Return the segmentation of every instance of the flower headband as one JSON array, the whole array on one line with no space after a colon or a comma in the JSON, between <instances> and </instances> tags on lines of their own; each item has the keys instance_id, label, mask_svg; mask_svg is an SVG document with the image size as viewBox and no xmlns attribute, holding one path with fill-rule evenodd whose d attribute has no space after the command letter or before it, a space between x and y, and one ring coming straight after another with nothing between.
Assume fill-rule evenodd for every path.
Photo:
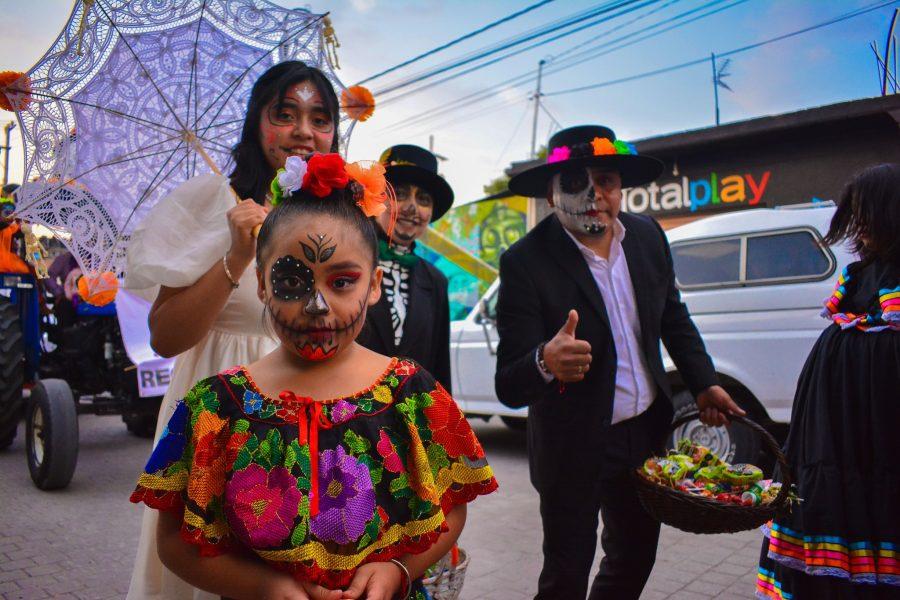
<instances>
[{"instance_id":1,"label":"flower headband","mask_svg":"<svg viewBox=\"0 0 900 600\"><path fill-rule=\"evenodd\" d=\"M554 148L547 158L547 164L565 161L574 158L591 156L612 155L638 155L637 151L634 145L620 140L613 142L606 138L594 137L592 141L571 146L559 146Z\"/></svg>"},{"instance_id":2,"label":"flower headband","mask_svg":"<svg viewBox=\"0 0 900 600\"><path fill-rule=\"evenodd\" d=\"M345 189L352 180L360 187L355 192L357 205L367 217L377 217L386 210L386 203L391 201L391 190L385 178L385 167L379 163L372 161L361 161L347 164L340 155L335 153L323 154L315 153L306 160L298 156L288 157L283 168L279 170L270 185L271 197L270 202L275 207L284 199L300 189L322 199L331 194L334 189Z\"/></svg>"}]
</instances>

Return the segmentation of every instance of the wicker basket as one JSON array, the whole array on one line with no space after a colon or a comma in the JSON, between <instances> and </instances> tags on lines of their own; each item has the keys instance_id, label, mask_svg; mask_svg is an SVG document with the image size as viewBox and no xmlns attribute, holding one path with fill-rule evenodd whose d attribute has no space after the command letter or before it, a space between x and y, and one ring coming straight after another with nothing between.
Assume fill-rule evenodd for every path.
<instances>
[{"instance_id":1,"label":"wicker basket","mask_svg":"<svg viewBox=\"0 0 900 600\"><path fill-rule=\"evenodd\" d=\"M653 517L661 522L685 531L699 534L730 533L757 528L788 509L788 499L792 481L791 471L785 457L775 439L761 426L747 418L738 416L728 416L731 420L749 428L762 437L766 447L774 456L780 466L782 486L777 496L770 504L747 506L723 503L701 496L697 496L647 480L636 470L633 475L639 498L646 511ZM699 413L695 411L681 417L672 424L672 429L698 417Z\"/></svg>"},{"instance_id":2,"label":"wicker basket","mask_svg":"<svg viewBox=\"0 0 900 600\"><path fill-rule=\"evenodd\" d=\"M436 575L421 580L431 598L435 600L457 600L460 596L469 562L468 554L460 548L457 566L452 566L451 553L447 554L436 563Z\"/></svg>"}]
</instances>

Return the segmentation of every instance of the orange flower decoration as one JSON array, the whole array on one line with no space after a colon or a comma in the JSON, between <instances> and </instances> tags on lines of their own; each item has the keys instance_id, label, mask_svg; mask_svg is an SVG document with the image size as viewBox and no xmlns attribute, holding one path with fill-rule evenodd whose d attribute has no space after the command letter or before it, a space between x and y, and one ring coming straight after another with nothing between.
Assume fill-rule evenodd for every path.
<instances>
[{"instance_id":1,"label":"orange flower decoration","mask_svg":"<svg viewBox=\"0 0 900 600\"><path fill-rule=\"evenodd\" d=\"M385 211L387 198L386 190L385 167L380 163L367 160L369 167L362 162L358 162L347 164L346 169L348 176L363 187L363 197L356 203L367 217L377 217Z\"/></svg>"},{"instance_id":2,"label":"orange flower decoration","mask_svg":"<svg viewBox=\"0 0 900 600\"><path fill-rule=\"evenodd\" d=\"M347 116L354 120L364 122L374 114L375 102L373 94L364 86L356 85L342 91L341 96L341 106Z\"/></svg>"},{"instance_id":3,"label":"orange flower decoration","mask_svg":"<svg viewBox=\"0 0 900 600\"><path fill-rule=\"evenodd\" d=\"M31 99L30 93L31 89L30 80L25 73L12 71L4 71L0 73L0 107L4 110L11 111L22 110L27 106Z\"/></svg>"},{"instance_id":4,"label":"orange flower decoration","mask_svg":"<svg viewBox=\"0 0 900 600\"><path fill-rule=\"evenodd\" d=\"M116 296L119 284L115 274L109 271L105 271L96 276L85 275L79 279L77 284L79 296L86 302L95 306L103 306L112 302Z\"/></svg>"},{"instance_id":5,"label":"orange flower decoration","mask_svg":"<svg viewBox=\"0 0 900 600\"><path fill-rule=\"evenodd\" d=\"M593 152L595 156L603 155L616 154L617 152L613 143L608 138L603 138L595 137L590 144L593 146Z\"/></svg>"}]
</instances>

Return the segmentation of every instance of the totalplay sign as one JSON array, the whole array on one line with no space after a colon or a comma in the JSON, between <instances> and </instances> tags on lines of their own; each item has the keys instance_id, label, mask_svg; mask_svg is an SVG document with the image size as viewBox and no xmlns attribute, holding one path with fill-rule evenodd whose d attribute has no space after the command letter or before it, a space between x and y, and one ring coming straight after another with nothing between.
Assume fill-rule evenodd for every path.
<instances>
[{"instance_id":1,"label":"totalplay sign","mask_svg":"<svg viewBox=\"0 0 900 600\"><path fill-rule=\"evenodd\" d=\"M735 173L724 175L712 171L707 177L696 178L684 176L679 180L660 184L655 182L645 186L623 190L622 210L633 213L678 213L752 206L758 206L763 199L771 178L771 170L759 173Z\"/></svg>"}]
</instances>

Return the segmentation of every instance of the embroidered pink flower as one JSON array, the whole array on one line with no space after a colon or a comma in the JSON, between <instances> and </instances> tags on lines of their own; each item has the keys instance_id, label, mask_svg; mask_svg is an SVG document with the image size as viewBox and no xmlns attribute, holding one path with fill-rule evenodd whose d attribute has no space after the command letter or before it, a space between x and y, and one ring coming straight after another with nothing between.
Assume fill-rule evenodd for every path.
<instances>
[{"instance_id":1,"label":"embroidered pink flower","mask_svg":"<svg viewBox=\"0 0 900 600\"><path fill-rule=\"evenodd\" d=\"M355 414L357 407L353 404L344 399L340 399L333 407L331 411L331 419L334 424L341 424L351 419Z\"/></svg>"},{"instance_id":2,"label":"embroidered pink flower","mask_svg":"<svg viewBox=\"0 0 900 600\"><path fill-rule=\"evenodd\" d=\"M251 548L269 548L278 546L290 536L301 498L301 494L297 488L297 481L286 468L278 466L268 472L260 465L252 463L244 469L234 473L225 490L225 511L231 528L240 539Z\"/></svg>"},{"instance_id":3,"label":"embroidered pink flower","mask_svg":"<svg viewBox=\"0 0 900 600\"><path fill-rule=\"evenodd\" d=\"M554 148L550 155L548 156L547 161L548 164L564 161L569 159L571 151L567 146L561 146Z\"/></svg>"},{"instance_id":4,"label":"embroidered pink flower","mask_svg":"<svg viewBox=\"0 0 900 600\"><path fill-rule=\"evenodd\" d=\"M376 445L377 451L384 459L384 465L387 470L394 473L400 473L404 470L403 464L393 444L390 439L383 430L379 432L379 440Z\"/></svg>"}]
</instances>

